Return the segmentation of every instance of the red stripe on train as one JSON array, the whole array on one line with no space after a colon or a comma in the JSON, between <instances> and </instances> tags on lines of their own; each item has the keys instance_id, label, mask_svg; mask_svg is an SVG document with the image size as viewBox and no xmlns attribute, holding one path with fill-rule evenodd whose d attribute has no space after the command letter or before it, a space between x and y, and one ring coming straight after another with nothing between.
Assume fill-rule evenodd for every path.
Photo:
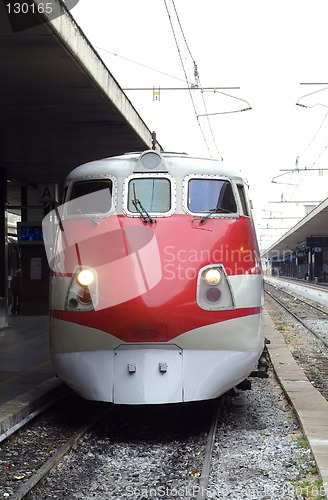
<instances>
[{"instance_id":1,"label":"red stripe on train","mask_svg":"<svg viewBox=\"0 0 328 500\"><path fill-rule=\"evenodd\" d=\"M204 311L193 308L193 312L187 307L182 310L178 310L165 315L151 314L147 315L138 313L136 309L122 311L122 304L119 309L115 308L111 308L100 311L82 312L73 312L56 310L51 312L51 316L57 319L104 331L126 342L161 342L169 341L184 333L197 328L208 325L259 314L262 310L261 306L219 311Z\"/></svg>"}]
</instances>

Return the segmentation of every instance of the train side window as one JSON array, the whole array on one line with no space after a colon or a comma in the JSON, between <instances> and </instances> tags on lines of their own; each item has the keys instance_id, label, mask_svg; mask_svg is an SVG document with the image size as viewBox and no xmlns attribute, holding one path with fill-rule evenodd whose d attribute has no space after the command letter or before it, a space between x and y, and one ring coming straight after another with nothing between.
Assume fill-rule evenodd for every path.
<instances>
[{"instance_id":1,"label":"train side window","mask_svg":"<svg viewBox=\"0 0 328 500\"><path fill-rule=\"evenodd\" d=\"M244 215L248 216L250 215L247 201L246 196L245 190L243 185L239 185L239 183L237 186L238 192L242 207L243 213Z\"/></svg>"},{"instance_id":2,"label":"train side window","mask_svg":"<svg viewBox=\"0 0 328 500\"><path fill-rule=\"evenodd\" d=\"M172 179L167 176L160 175L158 176L153 175L149 176L144 175L142 176L134 176L127 179L125 190L125 202L124 204L126 212L131 215L139 215L142 209L155 216L170 215L174 209L172 198L173 198L172 188Z\"/></svg>"},{"instance_id":3,"label":"train side window","mask_svg":"<svg viewBox=\"0 0 328 500\"><path fill-rule=\"evenodd\" d=\"M222 212L237 213L237 208L236 203L232 187L229 181L221 179L212 179L191 178L188 183L188 192L187 207L190 212L195 213L215 212L220 213L220 209Z\"/></svg>"},{"instance_id":4,"label":"train side window","mask_svg":"<svg viewBox=\"0 0 328 500\"><path fill-rule=\"evenodd\" d=\"M73 184L67 205L67 215L86 214L104 214L109 212L112 207L112 199L113 183L111 179L101 179L93 180L88 180L78 181Z\"/></svg>"}]
</instances>

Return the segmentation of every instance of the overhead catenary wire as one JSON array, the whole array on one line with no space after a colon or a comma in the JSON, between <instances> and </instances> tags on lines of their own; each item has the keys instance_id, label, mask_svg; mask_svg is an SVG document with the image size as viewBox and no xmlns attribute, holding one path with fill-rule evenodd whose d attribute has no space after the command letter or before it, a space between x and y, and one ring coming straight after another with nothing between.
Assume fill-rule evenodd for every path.
<instances>
[{"instance_id":1,"label":"overhead catenary wire","mask_svg":"<svg viewBox=\"0 0 328 500\"><path fill-rule=\"evenodd\" d=\"M299 172L299 167L298 167L300 159L310 148L317 138L326 120L328 115L328 110L324 116L318 128L310 141L303 151L297 156L296 161L296 166L295 170ZM324 91L328 89L328 87L323 88L306 94L300 97L297 102L296 105L306 108L312 108L316 106L322 106L328 109L328 106L322 103L316 103L310 106L309 105L301 104L300 101L302 99L310 96ZM326 143L309 168L305 168L305 170L312 170L315 166L328 147L327 140L327 135L326 137Z\"/></svg>"},{"instance_id":2,"label":"overhead catenary wire","mask_svg":"<svg viewBox=\"0 0 328 500\"><path fill-rule=\"evenodd\" d=\"M310 96L324 91L328 89L328 87L324 87L326 88L316 90L312 92L305 94L300 97L296 103L296 105L307 108L311 108L315 106L320 105L326 107L328 107L327 106L321 103L315 103L315 104L310 106L300 103L300 100Z\"/></svg>"},{"instance_id":3,"label":"overhead catenary wire","mask_svg":"<svg viewBox=\"0 0 328 500\"><path fill-rule=\"evenodd\" d=\"M214 136L210 119L211 116L221 115L242 112L252 109L249 103L245 100L223 92L217 91L214 87L213 91L230 98L239 100L246 103L246 107L237 110L225 111L221 111L212 113L208 113L207 106L204 95L204 89L202 86L197 65L193 57L182 26L175 4L174 0L171 0L179 27L181 33L189 55L193 65L195 83L191 87L189 92L193 107L199 127L203 136L203 138L209 152L210 156L212 156L206 136L202 125L204 122L199 119L205 117L211 139L216 151L219 155L221 159L223 159L218 149ZM165 5L168 16L181 63L185 76L186 82L188 82L187 74L174 28L171 15L166 0L164 0ZM197 89L200 93L202 101L202 105L204 112L197 112L195 101L191 93L191 89Z\"/></svg>"},{"instance_id":4,"label":"overhead catenary wire","mask_svg":"<svg viewBox=\"0 0 328 500\"><path fill-rule=\"evenodd\" d=\"M296 157L295 168L294 173L300 173L299 164L300 158L307 152L316 140L325 123L328 116L328 110L324 116L320 124L312 138L308 144L302 152ZM294 196L298 189L305 180L309 172L316 170L322 170L320 169L314 169L317 163L326 151L328 147L327 140L327 135L325 144L312 162L311 166L307 168L306 166L304 169L305 175L297 185L297 186L292 193L291 196ZM300 100L304 98L323 91L328 89L328 87L306 94L299 98L296 104L306 108L311 108L315 106L320 104L322 106L327 108L328 106L318 103L312 106L307 106L299 103Z\"/></svg>"},{"instance_id":5,"label":"overhead catenary wire","mask_svg":"<svg viewBox=\"0 0 328 500\"><path fill-rule=\"evenodd\" d=\"M196 107L193 98L191 94L191 89L198 89L199 86L189 81L183 64L183 60L180 51L177 39L175 35L174 29L172 23L171 23L173 34L175 39L179 54L181 63L184 71L185 78L183 79L162 71L154 68L148 65L133 60L124 56L121 56L116 53L103 48L98 46L94 47L98 50L100 50L125 60L131 63L141 66L145 68L156 72L163 75L186 83L189 86L185 89L177 88L172 88L172 90L188 90L189 91L195 114L205 143L209 152L210 156L212 156L210 149L208 145L206 137L200 123L198 119ZM191 52L184 34L182 28L176 9L174 4L175 11L178 19L180 28L182 33L190 56L193 62L194 66L194 76L196 79L197 70L197 66L195 62L192 57ZM208 118L208 122L213 141L215 145L215 148L222 161L222 155L221 155L215 142L214 135ZM201 88L202 92L211 90L213 92L218 92L217 88L207 88L205 89ZM138 88L126 88L125 90L150 90L147 88L142 89ZM205 111L207 112L204 96L202 95L204 106ZM232 87L222 87L225 88L234 88ZM164 90L171 90L167 88ZM168 11L169 19L170 15ZM240 87L234 87L238 89ZM167 8L166 1L165 3Z\"/></svg>"},{"instance_id":6,"label":"overhead catenary wire","mask_svg":"<svg viewBox=\"0 0 328 500\"><path fill-rule=\"evenodd\" d=\"M179 44L178 38L168 6L167 0L164 0L166 9L174 38L180 61L184 75L184 79L161 70L118 54L117 53L98 46L94 47L98 50L102 51L147 69L182 82L186 83L187 87L174 88L164 87L157 87L163 90L184 90L188 91L193 108L204 142L211 157L215 156L223 160L215 139L210 118L212 116L223 114L235 113L251 109L249 102L217 89L240 89L240 87L225 86L221 87L216 86L210 87L203 87L201 83L197 65L193 57L178 14L174 0L171 0L179 30L178 34L181 33L188 55L192 63L194 82L188 76L186 68ZM246 103L247 107L238 110L209 113L207 107L204 94L206 92L217 93ZM149 88L123 88L124 91L129 90L153 90L154 92L155 87ZM202 102L197 104L197 98ZM200 113L199 105L203 108Z\"/></svg>"},{"instance_id":7,"label":"overhead catenary wire","mask_svg":"<svg viewBox=\"0 0 328 500\"><path fill-rule=\"evenodd\" d=\"M199 117L202 116L213 116L223 114L228 114L241 112L250 110L252 109L250 103L244 99L233 96L230 94L223 92L220 90L221 91L217 91L219 93L222 95L241 101L245 103L246 103L247 106L245 108L236 110L226 111L220 112L210 113L206 115L198 115ZM214 94L215 92L216 94L216 89L214 89Z\"/></svg>"},{"instance_id":8,"label":"overhead catenary wire","mask_svg":"<svg viewBox=\"0 0 328 500\"><path fill-rule=\"evenodd\" d=\"M178 91L182 90L183 91L190 90L189 87L190 85L193 90L198 90L192 82L187 81L184 79L171 74L160 70L153 67L127 57L108 50L98 46L95 46L96 49L107 53L134 64L140 66L168 77L182 82L187 83L188 87L160 87L161 90ZM229 85L227 86L209 86L201 88L202 92L218 93L237 99L244 100L223 92L221 91L225 89L234 90L240 90L240 86L233 86ZM137 87L123 88L124 91L137 90L144 90L146 91L154 89L154 85L153 87Z\"/></svg>"},{"instance_id":9,"label":"overhead catenary wire","mask_svg":"<svg viewBox=\"0 0 328 500\"><path fill-rule=\"evenodd\" d=\"M218 149L215 141L213 132L208 113L203 91L203 88L200 81L200 78L196 62L192 56L191 52L184 33L175 5L174 0L172 0L172 2L176 15L182 35L184 40L190 56L193 62L194 69L195 85L196 89L198 86L202 89L202 93L201 93L204 109L206 113L209 129L213 142L218 153L222 160L223 160L223 158ZM196 115L199 126L202 130L199 120L199 115Z\"/></svg>"},{"instance_id":10,"label":"overhead catenary wire","mask_svg":"<svg viewBox=\"0 0 328 500\"><path fill-rule=\"evenodd\" d=\"M316 201L312 201L307 198L307 194L313 192L307 188L305 196L301 202L297 195L304 186L310 172L318 171L319 175L323 175L323 171L328 169L315 167L328 148L327 139L327 121L328 111L326 111L318 126L303 150L296 158L294 168L279 171L282 172L271 179L272 184L285 184L286 187L281 195L281 201L273 202L268 203L276 203L280 206L286 206L286 203L294 204L296 208L300 204L318 205L323 200L317 199ZM326 104L318 102L303 100L328 90L327 83L324 83L325 87L308 93L303 95L297 100L296 105L302 108L309 109L320 106L321 107L328 108ZM319 140L319 133L322 132L324 128L326 131L325 143L320 145L316 144L316 150L313 145ZM286 229L278 228L275 224L276 221L283 218L277 217L272 217L270 214L269 220L271 220L272 230L283 231ZM284 215L284 219L291 219L292 226L292 219L296 219L301 220L304 215L299 213L298 217ZM305 164L305 159L309 157L304 155L311 151L310 159L312 164L308 159ZM261 234L264 228L258 228L261 231L259 241L263 242L263 235ZM271 237L277 240L277 235L272 234ZM268 235L265 235L265 239L268 239ZM291 213L295 214L295 210ZM301 169L300 164L303 164ZM303 168L304 163L306 168ZM288 179L285 177L289 175Z\"/></svg>"},{"instance_id":11,"label":"overhead catenary wire","mask_svg":"<svg viewBox=\"0 0 328 500\"><path fill-rule=\"evenodd\" d=\"M170 91L188 91L191 89L188 87L166 87L156 86L158 87L152 86L154 87L137 87L123 88L123 90L136 90L147 91L152 90L155 88L157 88L161 90ZM220 89L240 89L240 87L234 87L228 86L230 87L202 87L201 91L205 93L206 92L217 93L219 88ZM200 90L192 86L191 90L194 91ZM229 94L225 94L223 95L228 95ZM223 94L223 92L219 92L221 93ZM240 111L239 109L238 112Z\"/></svg>"},{"instance_id":12,"label":"overhead catenary wire","mask_svg":"<svg viewBox=\"0 0 328 500\"><path fill-rule=\"evenodd\" d=\"M327 135L326 138L325 145L321 149L319 153L318 153L310 166L300 169L299 166L300 161L305 154L311 147L315 142L327 119L328 111L327 111L324 116L313 136L307 145L301 153L296 157L294 170L287 170L283 173L279 175L274 177L271 181L272 183L289 185L295 187L290 193L289 197L293 198L302 184L304 183L309 172L316 170L320 171L326 169L316 169L315 167L317 163L326 151L328 147L327 140ZM319 89L303 95L300 97L296 103L296 105L305 108L312 108L316 106L322 106L327 108L328 106L322 103L316 103L312 105L307 105L300 102L303 99L313 95L324 91L328 89L328 87L324 87L326 88ZM275 180L286 175L289 173L293 176L303 172L303 178L296 183L288 182L282 182Z\"/></svg>"},{"instance_id":13,"label":"overhead catenary wire","mask_svg":"<svg viewBox=\"0 0 328 500\"><path fill-rule=\"evenodd\" d=\"M195 102L192 93L192 85L189 83L187 74L180 48L174 28L172 18L166 0L164 0L165 5L171 28L175 42L181 64L185 78L185 80L188 85L189 93L193 108L197 121L200 130L210 156L213 156L203 129L199 120ZM192 55L183 30L177 11L174 1L175 0L171 0L179 26L182 35L187 48L188 52L193 64L194 71L195 83L194 88L198 88L198 85L201 89L199 75L196 63ZM208 123L211 136L215 149L222 161L223 158L220 152L216 143L210 122L208 117ZM205 112L207 112L204 97L202 93L202 97L205 108Z\"/></svg>"},{"instance_id":14,"label":"overhead catenary wire","mask_svg":"<svg viewBox=\"0 0 328 500\"><path fill-rule=\"evenodd\" d=\"M305 154L305 153L311 146L317 137L319 133L322 128L324 123L327 118L328 114L328 110L314 135L307 146L305 148L297 157L297 163L298 165L299 158Z\"/></svg>"},{"instance_id":15,"label":"overhead catenary wire","mask_svg":"<svg viewBox=\"0 0 328 500\"><path fill-rule=\"evenodd\" d=\"M163 71L156 69L150 66L145 64L120 55L116 53L103 48L99 47L96 46L95 48L102 51L110 54L117 57L125 60L129 62L143 67L150 70L169 77L180 81L185 82L185 79L180 78ZM190 84L189 82L186 83ZM128 90L130 89L125 89Z\"/></svg>"}]
</instances>

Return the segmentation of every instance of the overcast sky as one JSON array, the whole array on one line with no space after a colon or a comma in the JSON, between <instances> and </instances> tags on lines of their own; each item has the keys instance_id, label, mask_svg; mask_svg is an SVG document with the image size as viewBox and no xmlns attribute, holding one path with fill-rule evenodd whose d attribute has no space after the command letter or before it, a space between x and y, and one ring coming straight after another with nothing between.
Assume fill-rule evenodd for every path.
<instances>
[{"instance_id":1,"label":"overcast sky","mask_svg":"<svg viewBox=\"0 0 328 500\"><path fill-rule=\"evenodd\" d=\"M71 12L122 88L161 88L159 101L153 101L153 91L126 90L127 95L149 128L156 131L158 140L166 151L178 151L201 156L223 156L224 163L240 169L249 181L257 227L288 227L296 222L291 219L272 221L266 218L293 215L295 210L303 215L303 203L297 205L268 203L272 201L320 201L328 196L328 171L291 172L275 179L285 184L271 183L273 178L282 174L281 169L328 168L327 133L328 90L317 92L311 96L302 96L328 87L327 34L328 4L326 0L305 1L301 0L201 0L127 0L79 0L78 4ZM193 104L188 91L163 89L186 86L185 77L191 83L195 83L193 60L197 65L201 87L240 87L240 90L222 90L238 99L211 92L192 91ZM261 247L269 246L285 230L270 230L257 232L262 239ZM323 83L327 85L300 85L305 82ZM206 113L211 114L208 124L207 118L195 116ZM308 108L295 106L298 101ZM250 106L251 110L239 112Z\"/></svg>"}]
</instances>

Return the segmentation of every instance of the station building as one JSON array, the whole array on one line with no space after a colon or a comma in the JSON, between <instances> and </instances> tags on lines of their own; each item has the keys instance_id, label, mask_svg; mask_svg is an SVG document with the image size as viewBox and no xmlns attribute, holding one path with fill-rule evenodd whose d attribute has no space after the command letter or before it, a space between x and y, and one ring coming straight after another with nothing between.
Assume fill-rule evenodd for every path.
<instances>
[{"instance_id":1,"label":"station building","mask_svg":"<svg viewBox=\"0 0 328 500\"><path fill-rule=\"evenodd\" d=\"M297 279L328 283L328 197L309 213L262 254L262 259L264 270L267 275L276 276L292 277Z\"/></svg>"}]
</instances>

